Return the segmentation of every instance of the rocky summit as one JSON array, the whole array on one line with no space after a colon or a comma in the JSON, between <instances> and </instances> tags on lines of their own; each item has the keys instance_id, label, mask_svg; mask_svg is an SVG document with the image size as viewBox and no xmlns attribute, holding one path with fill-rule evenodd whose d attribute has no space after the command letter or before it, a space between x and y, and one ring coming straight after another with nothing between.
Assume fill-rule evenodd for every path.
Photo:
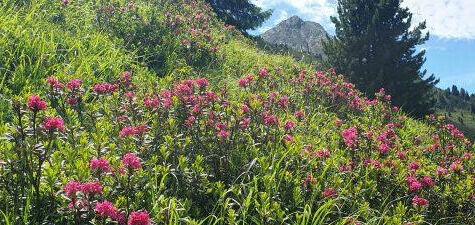
<instances>
[{"instance_id":1,"label":"rocky summit","mask_svg":"<svg viewBox=\"0 0 475 225\"><path fill-rule=\"evenodd\" d=\"M284 45L298 51L306 52L318 57L323 55L322 40L326 37L327 33L323 27L319 24L315 22L308 21L304 21L296 15L290 18L281 22L275 27L263 33L261 36L266 42L279 45Z\"/></svg>"}]
</instances>

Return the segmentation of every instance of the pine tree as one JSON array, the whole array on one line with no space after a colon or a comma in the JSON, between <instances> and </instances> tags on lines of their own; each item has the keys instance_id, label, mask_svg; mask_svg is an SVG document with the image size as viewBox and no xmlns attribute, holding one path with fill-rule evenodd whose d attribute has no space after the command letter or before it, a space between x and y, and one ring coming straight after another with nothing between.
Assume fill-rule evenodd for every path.
<instances>
[{"instance_id":1,"label":"pine tree","mask_svg":"<svg viewBox=\"0 0 475 225\"><path fill-rule=\"evenodd\" d=\"M433 75L424 80L427 71L421 69L426 60L424 50L417 52L416 46L423 44L428 40L430 34L421 32L426 28L425 22L417 25L411 30L412 15L407 8L402 8L399 0L338 0L338 17L332 17L331 21L335 24L336 32L335 36L326 40L323 45L324 51L327 56L323 61L328 65L335 67L337 71L344 74L361 90L370 97L383 86L393 97L393 104L401 106L407 112L417 117L432 113L435 102L433 95L433 88L438 82Z\"/></svg>"},{"instance_id":2,"label":"pine tree","mask_svg":"<svg viewBox=\"0 0 475 225\"><path fill-rule=\"evenodd\" d=\"M248 0L207 0L220 19L221 19L226 23L234 26L243 33L247 34L247 30L255 28L259 26L267 19L271 16L272 12L271 10L264 11L260 8L253 4Z\"/></svg>"},{"instance_id":3,"label":"pine tree","mask_svg":"<svg viewBox=\"0 0 475 225\"><path fill-rule=\"evenodd\" d=\"M448 88L445 90L445 94L447 97L451 95L451 91L450 88Z\"/></svg>"},{"instance_id":4,"label":"pine tree","mask_svg":"<svg viewBox=\"0 0 475 225\"><path fill-rule=\"evenodd\" d=\"M463 88L461 88L460 91L460 96L463 98L465 98L465 96L467 93L465 89Z\"/></svg>"},{"instance_id":5,"label":"pine tree","mask_svg":"<svg viewBox=\"0 0 475 225\"><path fill-rule=\"evenodd\" d=\"M460 94L460 93L456 85L453 85L452 88L452 95L459 96Z\"/></svg>"}]
</instances>

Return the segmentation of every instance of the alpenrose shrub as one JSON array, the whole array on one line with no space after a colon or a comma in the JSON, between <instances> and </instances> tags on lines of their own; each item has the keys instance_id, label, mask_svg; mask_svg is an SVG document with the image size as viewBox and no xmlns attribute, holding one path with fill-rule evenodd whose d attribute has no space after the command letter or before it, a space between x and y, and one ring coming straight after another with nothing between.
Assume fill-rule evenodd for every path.
<instances>
[{"instance_id":1,"label":"alpenrose shrub","mask_svg":"<svg viewBox=\"0 0 475 225\"><path fill-rule=\"evenodd\" d=\"M451 124L444 124L444 118L428 117L429 126L424 126L406 117L395 108L390 107L390 98L382 89L374 100L367 99L333 71L311 73L295 70L293 74L282 74L281 69L270 70L264 68L235 82L239 92L233 94L223 89L217 90L204 78L177 82L151 93L135 82L131 72L125 72L112 82L92 84L76 79L65 81L65 86L55 77L48 77L43 91L13 103L16 117L2 146L1 158L6 162L1 166L2 178L1 207L16 219L38 224L45 222L59 224L167 224L173 222L198 221L223 224L244 223L271 224L316 222L323 223L360 224L364 223L415 224L426 222L443 224L449 222L468 224L474 222L473 144Z\"/></svg>"}]
</instances>

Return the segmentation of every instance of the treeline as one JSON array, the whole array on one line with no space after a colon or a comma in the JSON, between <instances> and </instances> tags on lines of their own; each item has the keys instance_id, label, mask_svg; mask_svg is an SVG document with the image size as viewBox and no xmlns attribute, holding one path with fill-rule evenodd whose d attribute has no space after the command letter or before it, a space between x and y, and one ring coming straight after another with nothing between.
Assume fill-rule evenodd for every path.
<instances>
[{"instance_id":1,"label":"treeline","mask_svg":"<svg viewBox=\"0 0 475 225\"><path fill-rule=\"evenodd\" d=\"M475 114L475 93L470 94L468 91L463 88L458 88L455 84L450 88L448 88L443 91L439 91L437 95L437 100L436 106L438 109L442 109L450 113L456 110L461 110L468 111L472 114Z\"/></svg>"}]
</instances>

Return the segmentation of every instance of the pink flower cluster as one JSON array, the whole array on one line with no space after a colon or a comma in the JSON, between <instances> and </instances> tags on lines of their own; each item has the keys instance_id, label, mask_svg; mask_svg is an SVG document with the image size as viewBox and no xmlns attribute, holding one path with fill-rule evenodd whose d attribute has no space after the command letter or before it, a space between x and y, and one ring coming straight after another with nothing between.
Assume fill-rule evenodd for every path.
<instances>
[{"instance_id":1,"label":"pink flower cluster","mask_svg":"<svg viewBox=\"0 0 475 225\"><path fill-rule=\"evenodd\" d=\"M70 180L63 188L63 189L66 195L72 198L76 198L78 192L81 192L88 195L101 194L102 192L102 187L99 181L90 181L86 183L82 183L74 180Z\"/></svg>"},{"instance_id":2,"label":"pink flower cluster","mask_svg":"<svg viewBox=\"0 0 475 225\"><path fill-rule=\"evenodd\" d=\"M68 89L72 91L77 90L81 87L82 83L82 80L76 78L72 80L67 83L66 86Z\"/></svg>"},{"instance_id":3,"label":"pink flower cluster","mask_svg":"<svg viewBox=\"0 0 475 225\"><path fill-rule=\"evenodd\" d=\"M61 89L63 88L63 84L59 82L58 78L53 76L50 76L46 78L46 82L50 85L51 88L56 89Z\"/></svg>"},{"instance_id":4,"label":"pink flower cluster","mask_svg":"<svg viewBox=\"0 0 475 225\"><path fill-rule=\"evenodd\" d=\"M126 153L123 157L121 161L123 166L128 169L135 170L142 168L142 165L139 158L132 153Z\"/></svg>"},{"instance_id":5,"label":"pink flower cluster","mask_svg":"<svg viewBox=\"0 0 475 225\"><path fill-rule=\"evenodd\" d=\"M110 165L108 161L104 158L91 158L89 166L90 166L90 170L97 173L106 173L110 171Z\"/></svg>"},{"instance_id":6,"label":"pink flower cluster","mask_svg":"<svg viewBox=\"0 0 475 225\"><path fill-rule=\"evenodd\" d=\"M254 76L250 74L251 75L248 75L240 79L239 78L238 85L238 86L243 88L245 87L249 87L251 82L254 78Z\"/></svg>"},{"instance_id":7,"label":"pink flower cluster","mask_svg":"<svg viewBox=\"0 0 475 225\"><path fill-rule=\"evenodd\" d=\"M454 125L449 123L450 124L446 124L445 127L452 135L453 136L457 138L463 139L465 137L463 133L458 130Z\"/></svg>"},{"instance_id":8,"label":"pink flower cluster","mask_svg":"<svg viewBox=\"0 0 475 225\"><path fill-rule=\"evenodd\" d=\"M37 112L41 110L45 110L46 108L46 102L42 100L41 99L39 96L35 95L30 95L28 99L28 109L32 111Z\"/></svg>"},{"instance_id":9,"label":"pink flower cluster","mask_svg":"<svg viewBox=\"0 0 475 225\"><path fill-rule=\"evenodd\" d=\"M101 84L95 84L93 87L93 91L97 93L98 94L104 94L111 93L115 92L118 88L118 85L114 84L107 83L103 83Z\"/></svg>"},{"instance_id":10,"label":"pink flower cluster","mask_svg":"<svg viewBox=\"0 0 475 225\"><path fill-rule=\"evenodd\" d=\"M105 200L101 202L97 202L94 208L94 210L97 216L103 218L109 218L114 221L118 222L121 224L125 223L125 217L113 204L106 200Z\"/></svg>"},{"instance_id":11,"label":"pink flower cluster","mask_svg":"<svg viewBox=\"0 0 475 225\"><path fill-rule=\"evenodd\" d=\"M147 211L143 211L139 212L131 212L127 225L149 225L151 224L151 220L149 216Z\"/></svg>"},{"instance_id":12,"label":"pink flower cluster","mask_svg":"<svg viewBox=\"0 0 475 225\"><path fill-rule=\"evenodd\" d=\"M65 130L65 126L63 120L59 117L46 117L44 120L43 126L47 131L52 132L56 130L60 131L64 131Z\"/></svg>"},{"instance_id":13,"label":"pink flower cluster","mask_svg":"<svg viewBox=\"0 0 475 225\"><path fill-rule=\"evenodd\" d=\"M417 180L417 178L410 176L406 178L406 182L409 187L410 192L415 192L421 189L422 188L422 184Z\"/></svg>"},{"instance_id":14,"label":"pink flower cluster","mask_svg":"<svg viewBox=\"0 0 475 225\"><path fill-rule=\"evenodd\" d=\"M337 195L338 193L335 189L329 188L325 188L322 194L324 198L331 197L333 197Z\"/></svg>"},{"instance_id":15,"label":"pink flower cluster","mask_svg":"<svg viewBox=\"0 0 475 225\"><path fill-rule=\"evenodd\" d=\"M416 196L413 197L412 202L414 206L424 206L428 205L428 201L425 199L416 195Z\"/></svg>"},{"instance_id":16,"label":"pink flower cluster","mask_svg":"<svg viewBox=\"0 0 475 225\"><path fill-rule=\"evenodd\" d=\"M127 126L123 127L119 133L119 137L122 138L129 136L140 136L147 132L148 132L148 127L145 125L139 125L135 126Z\"/></svg>"},{"instance_id":17,"label":"pink flower cluster","mask_svg":"<svg viewBox=\"0 0 475 225\"><path fill-rule=\"evenodd\" d=\"M344 139L344 142L347 146L348 147L352 149L356 148L357 144L358 132L356 127L351 127L342 131L341 134Z\"/></svg>"}]
</instances>

